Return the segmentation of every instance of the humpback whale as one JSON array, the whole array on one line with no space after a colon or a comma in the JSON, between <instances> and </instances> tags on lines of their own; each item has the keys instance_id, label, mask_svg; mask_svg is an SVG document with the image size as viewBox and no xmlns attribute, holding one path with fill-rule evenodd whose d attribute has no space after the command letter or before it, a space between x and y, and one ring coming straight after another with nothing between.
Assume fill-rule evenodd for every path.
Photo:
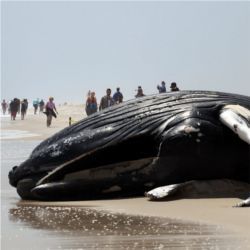
<instances>
[{"instance_id":1,"label":"humpback whale","mask_svg":"<svg viewBox=\"0 0 250 250\"><path fill-rule=\"evenodd\" d=\"M16 188L18 193L22 199L51 200L73 200L140 195L152 191L147 197L158 199L159 188L156 194L153 190L162 186L180 187L179 184L192 181L229 179L249 183L250 179L250 97L236 94L208 91L180 91L147 96L131 100L96 113L62 130L40 143L32 152L28 159L19 165L14 167L9 173L9 183ZM163 198L162 192L159 197Z\"/></svg>"}]
</instances>

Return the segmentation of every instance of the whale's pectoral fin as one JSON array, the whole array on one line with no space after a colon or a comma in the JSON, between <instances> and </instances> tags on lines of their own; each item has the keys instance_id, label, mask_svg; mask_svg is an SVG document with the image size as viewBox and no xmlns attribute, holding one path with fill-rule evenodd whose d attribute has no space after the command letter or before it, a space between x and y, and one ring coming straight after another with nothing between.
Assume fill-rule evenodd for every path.
<instances>
[{"instance_id":1,"label":"whale's pectoral fin","mask_svg":"<svg viewBox=\"0 0 250 250\"><path fill-rule=\"evenodd\" d=\"M232 207L250 207L250 195L249 197L241 202L238 203L234 206Z\"/></svg>"},{"instance_id":2,"label":"whale's pectoral fin","mask_svg":"<svg viewBox=\"0 0 250 250\"><path fill-rule=\"evenodd\" d=\"M226 105L222 110L220 114L220 119L222 123L228 127L235 133L244 141L250 144L250 110L247 109L239 105Z\"/></svg>"},{"instance_id":3,"label":"whale's pectoral fin","mask_svg":"<svg viewBox=\"0 0 250 250\"><path fill-rule=\"evenodd\" d=\"M188 182L184 182L186 183L175 184L163 186L159 187L149 191L150 192L145 192L145 196L149 198L149 200L160 200L164 198L166 198L177 193L183 186L188 185Z\"/></svg>"},{"instance_id":4,"label":"whale's pectoral fin","mask_svg":"<svg viewBox=\"0 0 250 250\"><path fill-rule=\"evenodd\" d=\"M167 198L175 199L186 198L208 198L231 197L246 197L249 193L250 188L250 184L248 183L227 179L214 179L212 180L195 180L189 181L182 183L159 187L152 190L144 194L151 200L159 200ZM239 204L239 206L250 206L250 196L248 199Z\"/></svg>"}]
</instances>

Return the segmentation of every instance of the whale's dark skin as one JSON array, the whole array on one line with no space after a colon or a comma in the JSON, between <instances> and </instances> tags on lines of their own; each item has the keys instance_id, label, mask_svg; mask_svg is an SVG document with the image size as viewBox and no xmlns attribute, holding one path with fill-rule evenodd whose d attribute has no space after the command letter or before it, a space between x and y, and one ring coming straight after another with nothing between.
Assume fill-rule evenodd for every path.
<instances>
[{"instance_id":1,"label":"whale's dark skin","mask_svg":"<svg viewBox=\"0 0 250 250\"><path fill-rule=\"evenodd\" d=\"M250 150L249 144L242 140L231 130L219 120L220 111L227 105L239 105L250 110L250 97L240 95L216 92L202 91L180 91L176 92L148 96L131 100L96 113L61 131L39 144L33 151L28 159L19 166L12 169L9 174L9 181L12 186L17 187L17 191L23 199L52 200L72 200L141 195L146 191L158 186L184 182L191 180L201 180L226 178L249 182L250 162L249 154Z\"/></svg>"}]
</instances>

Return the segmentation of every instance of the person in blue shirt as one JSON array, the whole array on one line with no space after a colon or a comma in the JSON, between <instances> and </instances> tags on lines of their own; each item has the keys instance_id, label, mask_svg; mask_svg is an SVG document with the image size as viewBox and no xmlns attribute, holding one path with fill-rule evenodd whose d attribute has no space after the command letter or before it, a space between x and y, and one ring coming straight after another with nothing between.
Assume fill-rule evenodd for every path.
<instances>
[{"instance_id":1,"label":"person in blue shirt","mask_svg":"<svg viewBox=\"0 0 250 250\"><path fill-rule=\"evenodd\" d=\"M37 99L33 101L34 113L35 114L37 114L37 112L39 104L39 98L37 98Z\"/></svg>"},{"instance_id":2,"label":"person in blue shirt","mask_svg":"<svg viewBox=\"0 0 250 250\"><path fill-rule=\"evenodd\" d=\"M113 98L116 104L123 102L123 95L120 91L120 89L121 88L117 87L116 91L113 96Z\"/></svg>"},{"instance_id":3,"label":"person in blue shirt","mask_svg":"<svg viewBox=\"0 0 250 250\"><path fill-rule=\"evenodd\" d=\"M164 81L161 82L161 86L159 85L157 85L157 90L158 88L159 93L166 93L166 86L164 85L166 85Z\"/></svg>"}]
</instances>

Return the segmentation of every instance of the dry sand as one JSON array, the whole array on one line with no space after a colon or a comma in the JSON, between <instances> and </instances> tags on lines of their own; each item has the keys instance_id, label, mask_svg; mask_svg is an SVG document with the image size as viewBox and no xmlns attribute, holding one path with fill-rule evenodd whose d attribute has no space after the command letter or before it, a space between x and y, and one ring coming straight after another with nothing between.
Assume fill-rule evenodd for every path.
<instances>
[{"instance_id":1,"label":"dry sand","mask_svg":"<svg viewBox=\"0 0 250 250\"><path fill-rule=\"evenodd\" d=\"M33 134L37 134L39 136L24 138L22 139L37 140L41 140L45 139L69 125L69 117L72 117L72 122L76 122L82 119L86 116L83 105L64 105L56 107L59 113L57 117L52 119L52 125L47 129L46 122L46 115L38 112L35 116L33 113L33 110L29 110L27 115L23 121L18 115L15 121L9 121L11 120L6 118L1 122L2 129L9 130L19 130L28 131Z\"/></svg>"},{"instance_id":2,"label":"dry sand","mask_svg":"<svg viewBox=\"0 0 250 250\"><path fill-rule=\"evenodd\" d=\"M93 207L97 209L108 210L115 212L119 212L138 215L159 216L197 222L213 224L224 227L226 229L232 230L250 238L250 208L232 208L233 205L240 201L240 199L234 198L186 199L182 199L173 201L157 202L151 202L146 198L140 198L123 199L107 200L86 201L74 202L42 202L20 201L19 205L33 204L36 205L53 205ZM68 126L68 117L71 116L75 122L85 117L84 106L64 106L58 107L59 114L57 119L53 119L51 128L46 128L46 116L42 114L38 115L28 115L25 120L21 121L19 117L16 121L6 122L2 123L2 129L15 130L22 130L29 131L32 133L39 134L39 136L27 138L30 139L44 139L67 126Z\"/></svg>"}]
</instances>

